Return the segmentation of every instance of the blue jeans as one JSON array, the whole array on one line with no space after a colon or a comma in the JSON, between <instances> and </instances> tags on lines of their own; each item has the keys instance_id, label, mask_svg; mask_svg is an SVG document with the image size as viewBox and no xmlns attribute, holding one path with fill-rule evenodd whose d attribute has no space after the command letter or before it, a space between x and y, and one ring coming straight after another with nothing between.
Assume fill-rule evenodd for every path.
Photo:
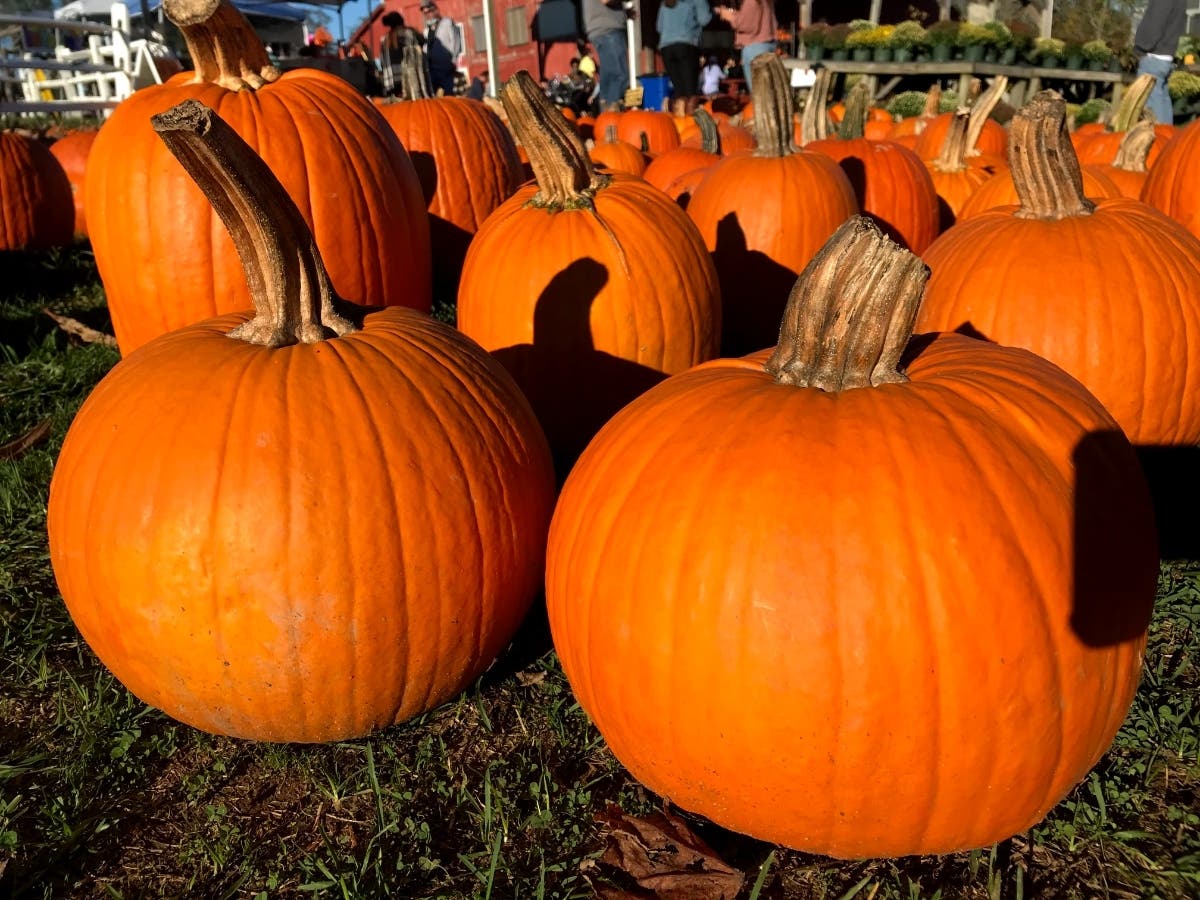
<instances>
[{"instance_id":1,"label":"blue jeans","mask_svg":"<svg viewBox=\"0 0 1200 900\"><path fill-rule=\"evenodd\" d=\"M741 64L746 85L747 91L752 93L751 63L755 57L768 53L773 53L776 47L776 43L772 41L749 44L741 50Z\"/></svg>"},{"instance_id":2,"label":"blue jeans","mask_svg":"<svg viewBox=\"0 0 1200 900\"><path fill-rule=\"evenodd\" d=\"M626 35L624 31L615 30L602 33L590 38L598 53L599 96L602 108L621 101L629 84Z\"/></svg>"},{"instance_id":3,"label":"blue jeans","mask_svg":"<svg viewBox=\"0 0 1200 900\"><path fill-rule=\"evenodd\" d=\"M1155 77L1156 83L1146 103L1146 109L1152 113L1157 123L1172 125L1173 121L1172 103L1167 86L1167 80L1174 66L1173 61L1155 58L1145 55L1140 58L1138 66L1138 74L1150 74Z\"/></svg>"}]
</instances>

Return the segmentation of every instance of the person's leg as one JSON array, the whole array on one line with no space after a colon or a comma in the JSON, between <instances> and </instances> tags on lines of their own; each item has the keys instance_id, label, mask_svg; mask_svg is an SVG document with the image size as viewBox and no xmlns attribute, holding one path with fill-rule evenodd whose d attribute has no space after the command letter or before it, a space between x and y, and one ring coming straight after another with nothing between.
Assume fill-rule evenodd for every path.
<instances>
[{"instance_id":1,"label":"person's leg","mask_svg":"<svg viewBox=\"0 0 1200 900\"><path fill-rule=\"evenodd\" d=\"M442 89L445 96L455 96L454 81L454 69L430 69L431 90L436 94L438 88Z\"/></svg>"},{"instance_id":2,"label":"person's leg","mask_svg":"<svg viewBox=\"0 0 1200 900\"><path fill-rule=\"evenodd\" d=\"M1156 80L1155 85L1144 107L1153 114L1156 122L1169 125L1173 124L1173 115L1172 104L1167 85L1167 81L1173 68L1173 61L1158 59L1145 55L1139 59L1138 74L1152 74Z\"/></svg>"},{"instance_id":3,"label":"person's leg","mask_svg":"<svg viewBox=\"0 0 1200 900\"><path fill-rule=\"evenodd\" d=\"M687 55L688 45L676 43L664 46L660 50L666 72L673 90L673 96L677 98L690 96L694 91L694 85L687 80Z\"/></svg>"},{"instance_id":4,"label":"person's leg","mask_svg":"<svg viewBox=\"0 0 1200 900\"><path fill-rule=\"evenodd\" d=\"M611 31L597 36L591 41L597 50L599 69L600 100L603 106L619 103L628 87L628 65L626 57L626 43L624 31Z\"/></svg>"},{"instance_id":5,"label":"person's leg","mask_svg":"<svg viewBox=\"0 0 1200 900\"><path fill-rule=\"evenodd\" d=\"M684 43L682 70L682 76L685 80L686 90L677 91L676 95L686 97L697 96L700 92L700 52L697 46Z\"/></svg>"},{"instance_id":6,"label":"person's leg","mask_svg":"<svg viewBox=\"0 0 1200 900\"><path fill-rule=\"evenodd\" d=\"M775 44L772 40L748 45L742 50L741 59L741 64L746 85L747 91L752 93L752 85L751 66L753 59L765 53L774 52Z\"/></svg>"}]
</instances>

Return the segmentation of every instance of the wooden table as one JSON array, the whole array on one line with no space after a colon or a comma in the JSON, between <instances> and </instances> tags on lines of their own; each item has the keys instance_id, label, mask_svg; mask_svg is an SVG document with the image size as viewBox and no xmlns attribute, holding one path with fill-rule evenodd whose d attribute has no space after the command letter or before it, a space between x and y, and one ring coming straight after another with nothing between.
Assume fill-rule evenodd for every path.
<instances>
[{"instance_id":1,"label":"wooden table","mask_svg":"<svg viewBox=\"0 0 1200 900\"><path fill-rule=\"evenodd\" d=\"M966 97L972 78L1004 75L1009 78L1009 102L1015 106L1023 105L1026 97L1042 89L1044 82L1089 82L1092 96L1103 86L1111 86L1113 104L1119 102L1124 86L1135 79L1135 73L1084 70L953 60L945 62L867 62L822 60L816 63L792 58L784 58L785 65L792 68L822 67L837 75L862 74L868 77L874 98L879 101L887 97L902 78L910 76L953 77L958 78L958 96ZM881 86L877 83L879 76L893 76Z\"/></svg>"}]
</instances>

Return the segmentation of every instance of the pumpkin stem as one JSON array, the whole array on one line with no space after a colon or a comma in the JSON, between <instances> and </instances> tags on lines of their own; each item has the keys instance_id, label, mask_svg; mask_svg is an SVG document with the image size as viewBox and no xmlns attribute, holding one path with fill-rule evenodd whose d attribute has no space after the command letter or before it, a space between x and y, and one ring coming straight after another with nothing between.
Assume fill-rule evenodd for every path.
<instances>
[{"instance_id":1,"label":"pumpkin stem","mask_svg":"<svg viewBox=\"0 0 1200 900\"><path fill-rule=\"evenodd\" d=\"M865 126L870 107L868 89L866 80L857 82L847 95L845 101L845 111L838 130L838 135L840 139L846 140L864 138L865 134Z\"/></svg>"},{"instance_id":2,"label":"pumpkin stem","mask_svg":"<svg viewBox=\"0 0 1200 900\"><path fill-rule=\"evenodd\" d=\"M1007 76L1001 75L994 79L986 92L982 93L970 107L970 118L967 130L964 151L964 158L981 154L977 145L985 125L991 114L1000 101L1007 87L1008 80Z\"/></svg>"},{"instance_id":3,"label":"pumpkin stem","mask_svg":"<svg viewBox=\"0 0 1200 900\"><path fill-rule=\"evenodd\" d=\"M960 172L967 169L968 137L971 115L971 111L965 107L961 107L955 111L938 157L932 163L932 167L940 172L951 173Z\"/></svg>"},{"instance_id":4,"label":"pumpkin stem","mask_svg":"<svg viewBox=\"0 0 1200 900\"><path fill-rule=\"evenodd\" d=\"M752 62L752 95L754 111L754 129L758 145L753 152L755 156L776 158L787 157L797 150L793 142L793 119L794 107L788 71L779 58L774 53L757 56Z\"/></svg>"},{"instance_id":5,"label":"pumpkin stem","mask_svg":"<svg viewBox=\"0 0 1200 900\"><path fill-rule=\"evenodd\" d=\"M414 33L404 28L401 40L403 44L400 71L400 93L403 100L431 99L432 95L430 88L428 65L426 55L415 39Z\"/></svg>"},{"instance_id":6,"label":"pumpkin stem","mask_svg":"<svg viewBox=\"0 0 1200 900\"><path fill-rule=\"evenodd\" d=\"M817 72L814 83L809 92L801 118L801 145L804 146L813 141L826 139L828 134L828 96L832 73L822 66Z\"/></svg>"},{"instance_id":7,"label":"pumpkin stem","mask_svg":"<svg viewBox=\"0 0 1200 900\"><path fill-rule=\"evenodd\" d=\"M920 117L926 119L931 118L939 114L942 91L940 84L934 83L930 88L926 96L925 103Z\"/></svg>"},{"instance_id":8,"label":"pumpkin stem","mask_svg":"<svg viewBox=\"0 0 1200 900\"><path fill-rule=\"evenodd\" d=\"M834 392L909 380L899 369L900 358L910 338L929 272L921 259L889 239L869 218L855 215L846 221L804 269L788 297L778 344L763 368L777 383Z\"/></svg>"},{"instance_id":9,"label":"pumpkin stem","mask_svg":"<svg viewBox=\"0 0 1200 900\"><path fill-rule=\"evenodd\" d=\"M215 112L196 100L187 100L151 118L152 127L208 199L230 233L242 263L255 309L254 318L230 332L230 336L271 348L325 340L325 328L340 336L358 328L334 309L339 300L334 293L314 239L301 213L267 165Z\"/></svg>"},{"instance_id":10,"label":"pumpkin stem","mask_svg":"<svg viewBox=\"0 0 1200 900\"><path fill-rule=\"evenodd\" d=\"M520 70L506 82L500 94L512 127L528 156L539 189L530 201L530 205L552 209L592 209L592 197L611 182L611 177L596 172L577 134L566 119L554 107L527 71Z\"/></svg>"},{"instance_id":11,"label":"pumpkin stem","mask_svg":"<svg viewBox=\"0 0 1200 900\"><path fill-rule=\"evenodd\" d=\"M1149 119L1145 119L1127 131L1122 139L1112 165L1116 168L1133 172L1147 172L1147 156L1157 136L1153 121Z\"/></svg>"},{"instance_id":12,"label":"pumpkin stem","mask_svg":"<svg viewBox=\"0 0 1200 900\"><path fill-rule=\"evenodd\" d=\"M721 140L718 126L715 120L709 112L701 108L697 108L693 113L693 117L697 124L701 138L701 148L704 152L719 156L721 152Z\"/></svg>"},{"instance_id":13,"label":"pumpkin stem","mask_svg":"<svg viewBox=\"0 0 1200 900\"><path fill-rule=\"evenodd\" d=\"M1066 105L1062 96L1052 90L1038 92L1014 117L1010 126L1009 161L1021 208L1014 213L1019 218L1057 220L1073 216L1091 215L1096 205L1083 194L1081 167L1066 128Z\"/></svg>"},{"instance_id":14,"label":"pumpkin stem","mask_svg":"<svg viewBox=\"0 0 1200 900\"><path fill-rule=\"evenodd\" d=\"M278 79L282 73L271 64L264 45L243 14L227 0L163 0L167 17L181 30L195 69L194 83L212 83L233 91L248 89L255 90Z\"/></svg>"},{"instance_id":15,"label":"pumpkin stem","mask_svg":"<svg viewBox=\"0 0 1200 900\"><path fill-rule=\"evenodd\" d=\"M1127 132L1140 120L1147 102L1156 82L1155 76L1148 74L1138 76L1125 91L1108 124L1109 130L1115 132Z\"/></svg>"}]
</instances>

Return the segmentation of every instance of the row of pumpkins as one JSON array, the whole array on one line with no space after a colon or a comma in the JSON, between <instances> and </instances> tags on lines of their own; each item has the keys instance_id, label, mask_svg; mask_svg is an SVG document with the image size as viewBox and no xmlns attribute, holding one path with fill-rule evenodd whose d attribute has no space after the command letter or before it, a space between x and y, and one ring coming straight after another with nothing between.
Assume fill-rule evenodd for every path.
<instances>
[{"instance_id":1,"label":"row of pumpkins","mask_svg":"<svg viewBox=\"0 0 1200 900\"><path fill-rule=\"evenodd\" d=\"M1147 176L1182 223L1137 200L1093 193L1068 137L1062 98L1039 93L1005 130L978 112L926 117L917 140L941 133L935 161L897 142L853 137L867 116L861 94L843 111L844 135L798 148L787 72L772 55L754 61L754 151L729 152L739 126L701 114L696 149L666 113L625 112L592 128L632 128L654 157L643 177L597 170L576 130L523 72L504 85L503 118L467 99L421 97L374 107L336 78L310 69L277 76L239 13L222 0L201 15L169 0L197 70L136 94L117 109L91 145L83 209L123 356L72 422L52 482L47 524L54 572L76 625L103 662L141 699L198 728L262 741L333 741L403 721L456 695L495 660L544 584L555 644L573 689L618 758L651 789L729 828L841 858L938 852L988 845L1037 823L1101 757L1123 719L1136 688L1158 570L1152 508L1132 445L1200 441L1200 241L1194 236L1200 125L1172 136ZM991 169L1020 204L966 216L966 185ZM426 316L434 283L457 284L458 330ZM706 169L673 197L646 179L691 152L672 180ZM802 130L825 129L824 103L806 109ZM513 131L536 179L524 186Z\"/></svg>"}]
</instances>

